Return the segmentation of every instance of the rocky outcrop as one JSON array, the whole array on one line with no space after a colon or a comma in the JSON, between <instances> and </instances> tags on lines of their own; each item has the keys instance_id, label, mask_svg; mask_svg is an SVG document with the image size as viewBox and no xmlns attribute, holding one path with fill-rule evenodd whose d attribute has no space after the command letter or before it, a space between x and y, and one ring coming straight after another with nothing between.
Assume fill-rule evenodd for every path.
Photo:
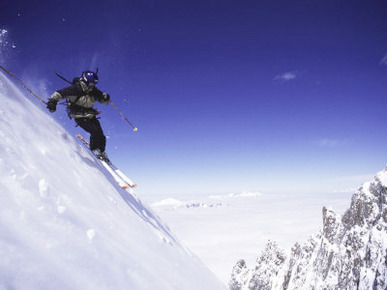
<instances>
[{"instance_id":1,"label":"rocky outcrop","mask_svg":"<svg viewBox=\"0 0 387 290\"><path fill-rule=\"evenodd\" d=\"M296 243L287 253L274 242L269 241L265 248L257 258L255 268L249 269L243 260L239 260L233 269L231 279L228 287L233 290L256 289L387 289L387 170L378 173L374 180L365 184L353 195L350 206L343 216L336 214L333 209L324 207L322 211L323 221L323 228L304 243Z\"/></svg>"}]
</instances>

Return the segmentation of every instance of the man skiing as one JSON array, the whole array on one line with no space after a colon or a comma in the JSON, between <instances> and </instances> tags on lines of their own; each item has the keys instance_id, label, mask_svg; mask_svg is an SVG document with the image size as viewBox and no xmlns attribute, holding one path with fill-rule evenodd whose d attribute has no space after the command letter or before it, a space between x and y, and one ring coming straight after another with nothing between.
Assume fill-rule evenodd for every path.
<instances>
[{"instance_id":1,"label":"man skiing","mask_svg":"<svg viewBox=\"0 0 387 290\"><path fill-rule=\"evenodd\" d=\"M54 92L47 103L47 107L50 112L55 112L58 101L64 99L68 99L68 106L69 116L74 118L77 125L84 129L86 131L90 133L90 149L99 159L107 159L107 156L105 152L106 139L99 121L96 117L98 113L93 107L96 101L102 104L108 104L110 99L109 94L101 92L96 86L98 79L97 73L90 71L83 71L81 78L74 78L72 85Z\"/></svg>"}]
</instances>

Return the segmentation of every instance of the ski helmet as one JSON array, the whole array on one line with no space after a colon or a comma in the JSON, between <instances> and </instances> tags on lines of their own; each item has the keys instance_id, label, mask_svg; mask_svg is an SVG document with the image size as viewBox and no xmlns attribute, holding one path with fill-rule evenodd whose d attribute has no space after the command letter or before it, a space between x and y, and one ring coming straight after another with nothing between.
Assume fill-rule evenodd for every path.
<instances>
[{"instance_id":1,"label":"ski helmet","mask_svg":"<svg viewBox=\"0 0 387 290\"><path fill-rule=\"evenodd\" d=\"M96 84L98 83L98 78L97 73L90 71L84 71L82 74L82 80L87 84L91 83Z\"/></svg>"}]
</instances>

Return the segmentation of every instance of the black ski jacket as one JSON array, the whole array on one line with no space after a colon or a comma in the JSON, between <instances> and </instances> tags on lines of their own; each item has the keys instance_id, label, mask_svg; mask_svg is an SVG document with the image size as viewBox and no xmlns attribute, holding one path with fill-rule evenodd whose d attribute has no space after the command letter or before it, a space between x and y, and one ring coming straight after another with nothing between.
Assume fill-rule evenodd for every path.
<instances>
[{"instance_id":1,"label":"black ski jacket","mask_svg":"<svg viewBox=\"0 0 387 290\"><path fill-rule=\"evenodd\" d=\"M93 107L96 101L102 104L108 104L109 100L108 95L102 92L95 87L91 88L85 84L82 80L78 80L72 85L68 87L62 89L55 92L51 96L52 100L59 101L66 98L69 102L70 116L74 118L91 118L95 116L96 109L95 111Z\"/></svg>"}]
</instances>

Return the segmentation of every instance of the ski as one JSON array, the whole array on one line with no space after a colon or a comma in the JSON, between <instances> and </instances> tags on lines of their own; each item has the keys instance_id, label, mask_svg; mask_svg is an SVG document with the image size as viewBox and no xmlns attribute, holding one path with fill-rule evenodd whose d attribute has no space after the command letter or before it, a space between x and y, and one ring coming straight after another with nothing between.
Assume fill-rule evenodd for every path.
<instances>
[{"instance_id":1,"label":"ski","mask_svg":"<svg viewBox=\"0 0 387 290\"><path fill-rule=\"evenodd\" d=\"M120 170L107 158L100 158L96 157L101 163L105 168L112 176L119 185L120 186L124 189L133 188L137 185ZM90 151L89 142L85 139L84 139L82 135L78 134L76 136Z\"/></svg>"}]
</instances>

